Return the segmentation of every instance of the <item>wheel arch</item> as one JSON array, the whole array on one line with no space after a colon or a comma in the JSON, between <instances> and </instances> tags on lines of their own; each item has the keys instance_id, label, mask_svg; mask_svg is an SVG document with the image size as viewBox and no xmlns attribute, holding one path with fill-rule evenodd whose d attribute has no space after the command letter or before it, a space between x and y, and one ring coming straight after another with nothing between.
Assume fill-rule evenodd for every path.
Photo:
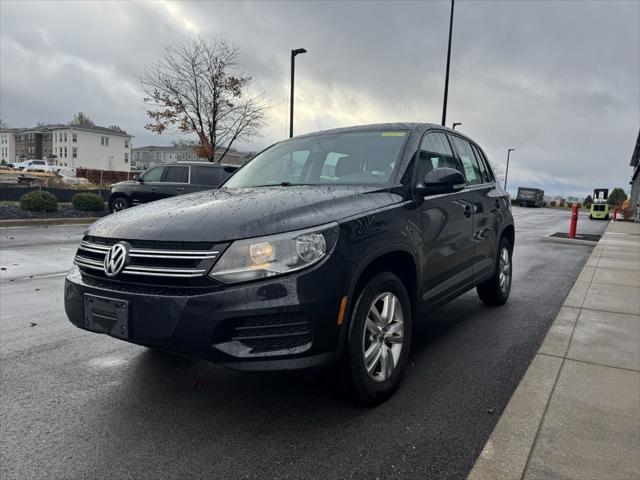
<instances>
[{"instance_id":1,"label":"wheel arch","mask_svg":"<svg viewBox=\"0 0 640 480\"><path fill-rule=\"evenodd\" d=\"M515 243L515 229L513 225L509 224L503 229L501 234L499 238L499 242L502 238L504 238L508 239L511 245L511 249L513 250Z\"/></svg>"},{"instance_id":2,"label":"wheel arch","mask_svg":"<svg viewBox=\"0 0 640 480\"><path fill-rule=\"evenodd\" d=\"M360 266L353 276L349 290L349 315L346 317L350 319L356 304L358 296L368 281L378 273L388 271L397 275L400 279L405 287L411 303L412 314L416 313L416 308L418 295L419 275L418 264L416 258L408 248L399 246L395 246L375 253L368 257Z\"/></svg>"}]
</instances>

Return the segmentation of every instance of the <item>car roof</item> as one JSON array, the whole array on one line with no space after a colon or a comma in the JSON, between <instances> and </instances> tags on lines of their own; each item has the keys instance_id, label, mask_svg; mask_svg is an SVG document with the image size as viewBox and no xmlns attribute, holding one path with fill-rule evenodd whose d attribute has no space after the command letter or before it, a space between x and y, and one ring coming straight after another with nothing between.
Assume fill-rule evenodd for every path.
<instances>
[{"instance_id":1,"label":"car roof","mask_svg":"<svg viewBox=\"0 0 640 480\"><path fill-rule=\"evenodd\" d=\"M302 138L329 134L355 132L366 131L402 130L409 130L418 132L422 132L431 129L436 129L448 131L465 136L458 131L455 131L447 127L431 123L407 122L395 122L393 123L385 123L358 125L314 132L297 136L296 138Z\"/></svg>"},{"instance_id":2,"label":"car roof","mask_svg":"<svg viewBox=\"0 0 640 480\"><path fill-rule=\"evenodd\" d=\"M218 163L199 161L178 161L180 162L175 162L159 164L153 166L193 166L216 167L226 167L239 168L240 165L227 164L223 163Z\"/></svg>"}]
</instances>

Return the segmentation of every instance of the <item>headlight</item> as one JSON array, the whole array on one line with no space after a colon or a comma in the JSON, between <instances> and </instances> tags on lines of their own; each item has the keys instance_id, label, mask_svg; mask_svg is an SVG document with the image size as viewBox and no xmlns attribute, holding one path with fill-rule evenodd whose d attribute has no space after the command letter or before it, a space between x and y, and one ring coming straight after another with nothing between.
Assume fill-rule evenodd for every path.
<instances>
[{"instance_id":1,"label":"headlight","mask_svg":"<svg viewBox=\"0 0 640 480\"><path fill-rule=\"evenodd\" d=\"M261 279L293 272L310 266L318 262L332 251L338 236L338 227L336 223L318 227L275 235L236 241L228 248L208 275L212 278L223 283L230 284Z\"/></svg>"}]
</instances>

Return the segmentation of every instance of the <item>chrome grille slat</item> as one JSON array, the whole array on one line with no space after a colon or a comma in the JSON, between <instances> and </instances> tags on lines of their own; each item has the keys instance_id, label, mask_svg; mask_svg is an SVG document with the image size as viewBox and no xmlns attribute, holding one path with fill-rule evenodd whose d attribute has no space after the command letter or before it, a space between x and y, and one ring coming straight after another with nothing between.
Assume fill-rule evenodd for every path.
<instances>
[{"instance_id":1,"label":"chrome grille slat","mask_svg":"<svg viewBox=\"0 0 640 480\"><path fill-rule=\"evenodd\" d=\"M141 248L131 248L128 255L133 263L127 264L120 274L125 275L174 278L200 278L204 276L210 267L210 262L217 258L219 250L177 250ZM112 246L82 240L73 263L82 268L104 271L103 259ZM190 261L194 268L180 267L179 265L165 266L161 265L162 260L173 261L177 260ZM155 260L160 265L141 265L136 263L136 259L144 263L144 259ZM93 258L84 257L81 252L88 252ZM207 268L202 268L201 262L209 261L203 265Z\"/></svg>"},{"instance_id":2,"label":"chrome grille slat","mask_svg":"<svg viewBox=\"0 0 640 480\"><path fill-rule=\"evenodd\" d=\"M174 258L197 259L214 258L218 255L219 251L195 250L164 250L144 249L132 248L129 252L130 256L137 256L141 257L146 256L150 258ZM96 253L106 253L111 247L93 243L82 241L80 247L81 249L95 252Z\"/></svg>"},{"instance_id":3,"label":"chrome grille slat","mask_svg":"<svg viewBox=\"0 0 640 480\"><path fill-rule=\"evenodd\" d=\"M167 267L155 267L133 266L126 266L124 270L125 272L129 271L144 272L164 272L171 273L194 274L202 274L207 270L201 269L183 269Z\"/></svg>"}]
</instances>

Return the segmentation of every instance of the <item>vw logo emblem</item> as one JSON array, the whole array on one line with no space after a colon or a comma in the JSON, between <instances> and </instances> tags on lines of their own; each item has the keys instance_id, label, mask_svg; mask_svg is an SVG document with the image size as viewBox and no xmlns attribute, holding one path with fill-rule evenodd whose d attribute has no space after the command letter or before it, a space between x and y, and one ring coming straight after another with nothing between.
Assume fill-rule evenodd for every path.
<instances>
[{"instance_id":1,"label":"vw logo emblem","mask_svg":"<svg viewBox=\"0 0 640 480\"><path fill-rule=\"evenodd\" d=\"M104 271L107 277L113 277L119 274L123 269L128 261L129 251L128 245L122 242L120 242L112 246L107 252L104 259Z\"/></svg>"}]
</instances>

